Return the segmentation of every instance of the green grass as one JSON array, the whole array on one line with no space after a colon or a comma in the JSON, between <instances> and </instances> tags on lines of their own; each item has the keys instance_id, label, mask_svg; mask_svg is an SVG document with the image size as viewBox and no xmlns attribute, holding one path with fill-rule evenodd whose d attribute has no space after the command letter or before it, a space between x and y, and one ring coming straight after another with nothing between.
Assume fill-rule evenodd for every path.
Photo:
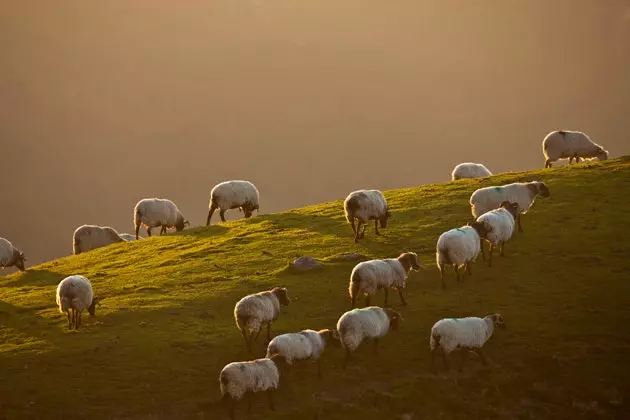
<instances>
[{"instance_id":1,"label":"green grass","mask_svg":"<svg viewBox=\"0 0 630 420\"><path fill-rule=\"evenodd\" d=\"M341 200L278 214L270 214L123 244L49 262L0 279L0 418L15 419L124 419L225 418L224 408L218 404L218 373L227 362L249 359L232 317L233 305L242 296L278 285L286 286L293 300L273 326L273 333L334 326L339 316L348 309L347 285L354 262L339 262L335 257L352 251L376 258L395 256L406 250L418 251L424 270L410 275L407 290L409 305L401 309L406 319L398 333L391 333L381 341L381 358L374 358L368 346L359 350L356 364L341 372L342 349L330 348L325 355L324 380L318 383L313 365L298 366L293 387L284 387L277 396L278 410L271 414L263 398L257 399L254 418L285 419L394 419L462 419L621 418L629 412L627 399L630 394L630 246L626 234L630 205L630 158L527 173L508 173L481 180L467 180L385 192L394 216L389 227L377 238L370 226L362 243L354 245L350 226L345 223ZM539 199L523 220L524 234L518 234L506 245L506 258L497 257L491 269L479 260L464 283L457 284L449 269L446 290L442 290L433 258L438 234L471 220L468 197L478 187L542 178L551 189L551 199ZM488 367L471 358L464 373L430 374L429 331L435 321L444 317L479 315L497 311L503 313L508 329L495 334L487 345ZM85 316L83 328L77 332L66 330L66 317L57 311L54 294L57 283L70 273L90 277L97 294L106 298L94 317ZM299 275L287 270L288 261L305 254L327 261L322 269ZM253 357L262 357L265 349L259 341ZM400 307L395 293L390 302ZM374 301L382 304L382 293Z\"/></svg>"}]
</instances>

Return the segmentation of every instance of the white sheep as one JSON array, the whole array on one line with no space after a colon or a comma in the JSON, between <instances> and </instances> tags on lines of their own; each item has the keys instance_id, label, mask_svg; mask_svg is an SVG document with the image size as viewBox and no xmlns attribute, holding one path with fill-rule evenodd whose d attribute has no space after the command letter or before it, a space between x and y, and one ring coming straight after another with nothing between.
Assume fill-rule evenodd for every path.
<instances>
[{"instance_id":1,"label":"white sheep","mask_svg":"<svg viewBox=\"0 0 630 420\"><path fill-rule=\"evenodd\" d=\"M387 334L390 329L397 330L400 322L404 320L400 313L392 309L375 306L359 309L354 309L344 313L339 319L337 325L337 329L339 333L341 345L346 350L346 356L344 360L343 367L345 369L354 352L365 339L372 339L374 342L374 352L378 354L378 340Z\"/></svg>"},{"instance_id":2,"label":"white sheep","mask_svg":"<svg viewBox=\"0 0 630 420\"><path fill-rule=\"evenodd\" d=\"M443 288L445 288L444 273L445 265L452 265L457 277L457 282L461 281L459 269L463 267L469 275L472 275L471 265L473 264L481 251L481 239L486 233L486 229L483 223L473 221L464 226L450 230L441 234L437 241L436 252L436 262L438 267Z\"/></svg>"},{"instance_id":3,"label":"white sheep","mask_svg":"<svg viewBox=\"0 0 630 420\"><path fill-rule=\"evenodd\" d=\"M492 176L491 171L482 164L476 163L467 162L456 165L451 175L453 181L455 180L467 178L479 178L483 177Z\"/></svg>"},{"instance_id":4,"label":"white sheep","mask_svg":"<svg viewBox=\"0 0 630 420\"><path fill-rule=\"evenodd\" d=\"M235 321L245 340L247 348L251 352L252 346L257 339L263 323L267 325L267 340L271 340L270 333L271 323L276 320L280 313L280 305L289 305L289 300L286 288L276 287L271 290L261 292L249 295L244 297L236 303L234 311Z\"/></svg>"},{"instance_id":5,"label":"white sheep","mask_svg":"<svg viewBox=\"0 0 630 420\"><path fill-rule=\"evenodd\" d=\"M357 190L349 194L344 201L344 208L347 221L351 224L355 237L354 236L355 244L360 238L364 238L365 230L369 221L374 219L375 223L375 234L380 235L378 228L379 222L382 229L386 228L388 220L391 218L387 202L382 193L377 190ZM359 221L355 228L355 217ZM363 224L363 231L360 230Z\"/></svg>"},{"instance_id":6,"label":"white sheep","mask_svg":"<svg viewBox=\"0 0 630 420\"><path fill-rule=\"evenodd\" d=\"M569 164L571 164L574 157L579 164L580 158L597 158L602 161L608 159L609 153L601 146L593 142L585 133L577 131L557 130L547 134L542 143L542 148L545 159L545 168L552 168L552 163L560 159L569 158Z\"/></svg>"},{"instance_id":7,"label":"white sheep","mask_svg":"<svg viewBox=\"0 0 630 420\"><path fill-rule=\"evenodd\" d=\"M316 362L318 378L322 378L320 359L327 345L331 343L339 343L339 337L336 330L324 329L317 331L308 329L295 333L288 333L279 335L273 338L269 343L267 349L267 359L274 354L279 354L284 357L287 364L291 366L294 361L312 360Z\"/></svg>"},{"instance_id":8,"label":"white sheep","mask_svg":"<svg viewBox=\"0 0 630 420\"><path fill-rule=\"evenodd\" d=\"M110 227L103 227L95 225L82 225L75 230L73 234L73 251L75 255L93 250L98 248L107 246L116 243L124 242L125 240L121 238L117 231Z\"/></svg>"},{"instance_id":9,"label":"white sheep","mask_svg":"<svg viewBox=\"0 0 630 420\"><path fill-rule=\"evenodd\" d=\"M273 392L279 387L280 377L280 371L279 367L283 362L283 357L277 354L275 354L267 358L263 358L250 361L229 363L220 372L219 379L221 394L221 399L227 403L230 419L235 420L235 408L236 402L242 399L245 395L249 395L248 402L248 415L251 416L252 398L252 394L260 392L267 392L269 404L271 411L275 410Z\"/></svg>"},{"instance_id":10,"label":"white sheep","mask_svg":"<svg viewBox=\"0 0 630 420\"><path fill-rule=\"evenodd\" d=\"M92 287L90 282L86 277L78 275L72 275L63 279L59 284L56 291L56 302L61 313L66 313L68 320L68 328L71 329L73 324L77 330L81 324L82 318L82 311L87 309L90 315L94 316L96 303L100 305L100 299L94 296Z\"/></svg>"},{"instance_id":11,"label":"white sheep","mask_svg":"<svg viewBox=\"0 0 630 420\"><path fill-rule=\"evenodd\" d=\"M500 186L493 186L477 189L470 197L471 212L475 219L487 212L500 207L502 202L507 201L517 204L519 209L516 220L518 225L519 231L523 231L521 223L521 215L527 213L538 195L546 198L550 196L550 191L544 182L538 181L532 181L523 183L518 182Z\"/></svg>"},{"instance_id":12,"label":"white sheep","mask_svg":"<svg viewBox=\"0 0 630 420\"><path fill-rule=\"evenodd\" d=\"M241 209L243 210L245 219L251 217L254 210L259 211L259 191L251 182L242 180L232 180L219 183L211 189L211 195L206 226L210 225L210 220L217 207L220 211L220 218L224 223L226 220L224 215L227 210L238 208L240 213Z\"/></svg>"},{"instance_id":13,"label":"white sheep","mask_svg":"<svg viewBox=\"0 0 630 420\"><path fill-rule=\"evenodd\" d=\"M139 201L134 208L134 215L135 237L139 240L139 230L141 225L147 226L147 235L151 237L151 228L162 226L160 234L166 233L167 228L175 228L178 232L183 230L186 224L191 225L184 217L176 205L171 200L156 198L146 198Z\"/></svg>"},{"instance_id":14,"label":"white sheep","mask_svg":"<svg viewBox=\"0 0 630 420\"><path fill-rule=\"evenodd\" d=\"M132 241L136 240L136 239L135 235L127 233L123 233L119 234L120 237L121 238L126 241Z\"/></svg>"},{"instance_id":15,"label":"white sheep","mask_svg":"<svg viewBox=\"0 0 630 420\"><path fill-rule=\"evenodd\" d=\"M483 317L448 318L440 320L434 324L431 330L430 342L432 370L436 373L435 358L438 352L441 352L445 369L448 369L447 355L457 349L462 349L462 361L460 367L460 372L463 368L469 350L474 351L481 356L483 363L486 364L486 359L482 349L483 346L493 334L495 326L505 330L505 324L503 318L500 314L496 313Z\"/></svg>"},{"instance_id":16,"label":"white sheep","mask_svg":"<svg viewBox=\"0 0 630 420\"><path fill-rule=\"evenodd\" d=\"M515 220L518 214L518 204L504 201L498 209L492 210L483 214L477 218L477 222L482 223L485 228L485 235L482 235L483 239L489 242L489 258L488 265L491 267L493 251L497 246L500 247L500 255L504 257L504 245L512 236L515 230ZM481 244L481 252L485 259L483 248L483 244Z\"/></svg>"},{"instance_id":17,"label":"white sheep","mask_svg":"<svg viewBox=\"0 0 630 420\"><path fill-rule=\"evenodd\" d=\"M5 268L14 266L21 271L25 271L24 263L26 259L23 252L17 248L8 240L4 238L0 238L0 267Z\"/></svg>"},{"instance_id":18,"label":"white sheep","mask_svg":"<svg viewBox=\"0 0 630 420\"><path fill-rule=\"evenodd\" d=\"M366 296L366 306L370 306L370 297L380 289L384 290L385 297L383 306L387 306L388 292L390 288L397 289L403 306L407 304L405 299L403 293L409 273L412 269L416 271L420 269L417 254L410 252L406 252L401 254L398 258L372 260L361 262L354 267L351 273L350 279L349 292L351 300L351 308L355 307L357 297L363 294Z\"/></svg>"}]
</instances>

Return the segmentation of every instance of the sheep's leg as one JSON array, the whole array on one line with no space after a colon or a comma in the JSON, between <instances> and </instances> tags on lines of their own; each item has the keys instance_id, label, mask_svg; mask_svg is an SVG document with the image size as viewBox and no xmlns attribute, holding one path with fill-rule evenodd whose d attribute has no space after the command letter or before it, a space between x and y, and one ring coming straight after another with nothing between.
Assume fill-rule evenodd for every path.
<instances>
[{"instance_id":1,"label":"sheep's leg","mask_svg":"<svg viewBox=\"0 0 630 420\"><path fill-rule=\"evenodd\" d=\"M246 344L246 346L248 350L248 352L251 352L251 348L249 340L247 334L246 328L243 328L241 331Z\"/></svg>"},{"instance_id":2,"label":"sheep's leg","mask_svg":"<svg viewBox=\"0 0 630 420\"><path fill-rule=\"evenodd\" d=\"M481 358L483 365L487 365L487 360L482 348L478 348L476 352Z\"/></svg>"},{"instance_id":3,"label":"sheep's leg","mask_svg":"<svg viewBox=\"0 0 630 420\"><path fill-rule=\"evenodd\" d=\"M208 213L206 226L209 226L210 224L211 218L213 214L217 208L217 207L213 202L210 208Z\"/></svg>"},{"instance_id":4,"label":"sheep's leg","mask_svg":"<svg viewBox=\"0 0 630 420\"><path fill-rule=\"evenodd\" d=\"M355 243L358 243L358 239L359 239L361 235L360 234L361 226L362 222L359 220L355 231L355 235L354 239ZM353 229L354 227L354 219L353 221Z\"/></svg>"},{"instance_id":5,"label":"sheep's leg","mask_svg":"<svg viewBox=\"0 0 630 420\"><path fill-rule=\"evenodd\" d=\"M580 157L576 155L575 157L576 163L580 163Z\"/></svg>"},{"instance_id":6,"label":"sheep's leg","mask_svg":"<svg viewBox=\"0 0 630 420\"><path fill-rule=\"evenodd\" d=\"M356 235L356 231L355 220L354 215L351 219L351 226L353 230L353 234Z\"/></svg>"},{"instance_id":7,"label":"sheep's leg","mask_svg":"<svg viewBox=\"0 0 630 420\"><path fill-rule=\"evenodd\" d=\"M545 163L545 168L551 168L552 166L552 164L551 159L547 159Z\"/></svg>"},{"instance_id":8,"label":"sheep's leg","mask_svg":"<svg viewBox=\"0 0 630 420\"><path fill-rule=\"evenodd\" d=\"M379 339L377 338L375 338L374 341L374 355L377 356L378 356Z\"/></svg>"},{"instance_id":9,"label":"sheep's leg","mask_svg":"<svg viewBox=\"0 0 630 420\"><path fill-rule=\"evenodd\" d=\"M135 229L135 234L136 240L139 239L139 234L140 224L136 224Z\"/></svg>"},{"instance_id":10,"label":"sheep's leg","mask_svg":"<svg viewBox=\"0 0 630 420\"><path fill-rule=\"evenodd\" d=\"M380 233L378 229L378 220L375 220L375 233L376 235L380 235Z\"/></svg>"},{"instance_id":11,"label":"sheep's leg","mask_svg":"<svg viewBox=\"0 0 630 420\"><path fill-rule=\"evenodd\" d=\"M462 351L462 357L460 366L459 370L460 374L463 370L468 354L468 350L467 348L463 348Z\"/></svg>"},{"instance_id":12,"label":"sheep's leg","mask_svg":"<svg viewBox=\"0 0 630 420\"><path fill-rule=\"evenodd\" d=\"M489 261L488 266L491 267L492 265L492 257L495 246L495 245L491 243L490 245L489 254Z\"/></svg>"},{"instance_id":13,"label":"sheep's leg","mask_svg":"<svg viewBox=\"0 0 630 420\"><path fill-rule=\"evenodd\" d=\"M401 302L404 307L405 305L406 307L407 303L403 295L403 291L400 287L398 290L398 291Z\"/></svg>"},{"instance_id":14,"label":"sheep's leg","mask_svg":"<svg viewBox=\"0 0 630 420\"><path fill-rule=\"evenodd\" d=\"M442 350L442 356L444 369L448 372L448 371L450 368L448 363L447 356L444 350Z\"/></svg>"},{"instance_id":15,"label":"sheep's leg","mask_svg":"<svg viewBox=\"0 0 630 420\"><path fill-rule=\"evenodd\" d=\"M459 266L458 268L457 264L453 264L453 267L456 274L457 282L459 282L461 281L460 277Z\"/></svg>"},{"instance_id":16,"label":"sheep's leg","mask_svg":"<svg viewBox=\"0 0 630 420\"><path fill-rule=\"evenodd\" d=\"M75 329L78 330L81 324L81 310L77 310L76 313L75 325Z\"/></svg>"},{"instance_id":17,"label":"sheep's leg","mask_svg":"<svg viewBox=\"0 0 630 420\"><path fill-rule=\"evenodd\" d=\"M260 333L262 329L262 324L258 329L256 334L254 338L250 341L252 346L255 342L256 342ZM252 330L252 335L254 334Z\"/></svg>"},{"instance_id":18,"label":"sheep's leg","mask_svg":"<svg viewBox=\"0 0 630 420\"><path fill-rule=\"evenodd\" d=\"M363 226L360 238L364 238L365 236L365 232L367 227L367 223L363 223Z\"/></svg>"},{"instance_id":19,"label":"sheep's leg","mask_svg":"<svg viewBox=\"0 0 630 420\"><path fill-rule=\"evenodd\" d=\"M445 269L444 265L438 265L438 269L440 273L440 277L442 285L442 288L446 288L445 282L444 279L444 269Z\"/></svg>"},{"instance_id":20,"label":"sheep's leg","mask_svg":"<svg viewBox=\"0 0 630 420\"><path fill-rule=\"evenodd\" d=\"M482 239L480 239L480 248L482 256L482 258L485 262L486 258L484 248L484 240Z\"/></svg>"},{"instance_id":21,"label":"sheep's leg","mask_svg":"<svg viewBox=\"0 0 630 420\"><path fill-rule=\"evenodd\" d=\"M160 235L166 234L166 226L164 225L161 226Z\"/></svg>"},{"instance_id":22,"label":"sheep's leg","mask_svg":"<svg viewBox=\"0 0 630 420\"><path fill-rule=\"evenodd\" d=\"M267 339L268 343L270 340L271 342L270 331L271 322L267 322Z\"/></svg>"},{"instance_id":23,"label":"sheep's leg","mask_svg":"<svg viewBox=\"0 0 630 420\"><path fill-rule=\"evenodd\" d=\"M268 399L270 410L275 411L274 396L274 391L273 389L269 389L267 392Z\"/></svg>"},{"instance_id":24,"label":"sheep's leg","mask_svg":"<svg viewBox=\"0 0 630 420\"><path fill-rule=\"evenodd\" d=\"M383 305L384 307L387 306L388 298L388 293L389 291L387 287L385 287L384 290L384 305Z\"/></svg>"},{"instance_id":25,"label":"sheep's leg","mask_svg":"<svg viewBox=\"0 0 630 420\"><path fill-rule=\"evenodd\" d=\"M225 215L225 211L224 209L220 209L220 217L222 222L226 222Z\"/></svg>"},{"instance_id":26,"label":"sheep's leg","mask_svg":"<svg viewBox=\"0 0 630 420\"><path fill-rule=\"evenodd\" d=\"M465 265L466 271L471 277L472 275L472 269L471 271L472 262L468 261Z\"/></svg>"},{"instance_id":27,"label":"sheep's leg","mask_svg":"<svg viewBox=\"0 0 630 420\"><path fill-rule=\"evenodd\" d=\"M572 156L570 156L569 159L569 164L571 164L574 157Z\"/></svg>"},{"instance_id":28,"label":"sheep's leg","mask_svg":"<svg viewBox=\"0 0 630 420\"><path fill-rule=\"evenodd\" d=\"M504 257L504 251L505 241L502 241L500 245L500 256Z\"/></svg>"},{"instance_id":29,"label":"sheep's leg","mask_svg":"<svg viewBox=\"0 0 630 420\"><path fill-rule=\"evenodd\" d=\"M517 219L519 232L523 232L521 221L521 215L519 212L517 215Z\"/></svg>"},{"instance_id":30,"label":"sheep's leg","mask_svg":"<svg viewBox=\"0 0 630 420\"><path fill-rule=\"evenodd\" d=\"M152 227L148 226L150 227L147 227L147 234L150 238L151 234Z\"/></svg>"},{"instance_id":31,"label":"sheep's leg","mask_svg":"<svg viewBox=\"0 0 630 420\"><path fill-rule=\"evenodd\" d=\"M369 307L370 305L370 296L369 293L366 297L365 303L366 307Z\"/></svg>"},{"instance_id":32,"label":"sheep's leg","mask_svg":"<svg viewBox=\"0 0 630 420\"><path fill-rule=\"evenodd\" d=\"M70 309L68 309L66 310L67 314L68 328L70 331L72 324L72 319Z\"/></svg>"}]
</instances>

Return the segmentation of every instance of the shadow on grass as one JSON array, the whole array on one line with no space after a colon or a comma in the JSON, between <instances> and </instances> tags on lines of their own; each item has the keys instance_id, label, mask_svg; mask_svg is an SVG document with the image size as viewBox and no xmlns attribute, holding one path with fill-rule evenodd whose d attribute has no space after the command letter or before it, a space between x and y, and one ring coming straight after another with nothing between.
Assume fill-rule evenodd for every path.
<instances>
[{"instance_id":1,"label":"shadow on grass","mask_svg":"<svg viewBox=\"0 0 630 420\"><path fill-rule=\"evenodd\" d=\"M0 284L1 287L37 286L47 286L56 285L67 275L43 269L28 269L9 281L4 282Z\"/></svg>"}]
</instances>

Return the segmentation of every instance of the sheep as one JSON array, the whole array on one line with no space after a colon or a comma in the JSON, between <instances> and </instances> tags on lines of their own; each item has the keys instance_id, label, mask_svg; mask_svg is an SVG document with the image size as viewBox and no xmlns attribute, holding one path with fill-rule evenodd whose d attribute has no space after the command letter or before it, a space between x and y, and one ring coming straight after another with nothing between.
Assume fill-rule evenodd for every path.
<instances>
[{"instance_id":1,"label":"sheep","mask_svg":"<svg viewBox=\"0 0 630 420\"><path fill-rule=\"evenodd\" d=\"M509 201L518 205L519 211L516 218L518 224L519 232L523 232L521 221L521 214L525 214L533 204L538 194L544 198L550 197L550 193L549 189L545 183L540 181L533 181L524 183L519 182L500 186L493 186L477 189L470 197L471 212L475 219L487 212L500 207L501 203L505 201Z\"/></svg>"},{"instance_id":2,"label":"sheep","mask_svg":"<svg viewBox=\"0 0 630 420\"><path fill-rule=\"evenodd\" d=\"M383 289L385 297L383 306L387 306L388 294L390 288L397 289L402 303L406 307L407 303L403 295L403 289L405 288L408 275L411 270L417 271L421 268L419 264L417 254L410 252L404 252L397 258L364 261L356 265L351 272L349 290L351 301L351 308L355 307L357 297L364 293L366 297L366 306L370 306L370 297L376 293L379 289Z\"/></svg>"},{"instance_id":3,"label":"sheep","mask_svg":"<svg viewBox=\"0 0 630 420\"><path fill-rule=\"evenodd\" d=\"M110 227L103 227L95 225L81 225L73 232L73 252L76 255L102 247L121 242L126 242L120 236L116 230Z\"/></svg>"},{"instance_id":4,"label":"sheep","mask_svg":"<svg viewBox=\"0 0 630 420\"><path fill-rule=\"evenodd\" d=\"M6 268L15 266L17 268L21 271L25 271L25 267L24 263L26 259L23 252L17 248L8 240L4 238L0 238L0 268Z\"/></svg>"},{"instance_id":5,"label":"sheep","mask_svg":"<svg viewBox=\"0 0 630 420\"><path fill-rule=\"evenodd\" d=\"M398 329L400 321L405 321L400 313L389 308L383 308L376 306L372 306L360 309L353 309L343 314L339 319L337 325L337 329L339 333L341 345L346 350L346 355L343 364L343 369L346 369L347 363L351 358L353 352L357 349L364 339L372 339L374 342L374 352L378 355L378 339L386 335L390 328L395 331Z\"/></svg>"},{"instance_id":6,"label":"sheep","mask_svg":"<svg viewBox=\"0 0 630 420\"><path fill-rule=\"evenodd\" d=\"M460 179L469 178L479 178L483 177L492 176L492 172L482 164L476 163L467 162L465 163L461 163L456 166L452 172L451 176L453 181Z\"/></svg>"},{"instance_id":7,"label":"sheep","mask_svg":"<svg viewBox=\"0 0 630 420\"><path fill-rule=\"evenodd\" d=\"M275 354L268 357L244 362L233 362L226 365L220 372L219 379L221 395L221 399L227 403L230 419L235 420L235 406L237 401L241 400L244 396L248 395L248 416L251 416L252 399L254 393L263 392L267 393L270 408L273 412L275 408L273 395L274 391L279 387L280 377L280 367L284 361L281 355Z\"/></svg>"},{"instance_id":8,"label":"sheep","mask_svg":"<svg viewBox=\"0 0 630 420\"><path fill-rule=\"evenodd\" d=\"M579 131L557 130L547 134L542 143L542 148L545 159L545 168L551 168L553 162L563 158L569 158L569 164L571 164L574 157L579 164L580 158L597 158L602 161L608 159L609 153L601 146L595 143L584 133Z\"/></svg>"},{"instance_id":9,"label":"sheep","mask_svg":"<svg viewBox=\"0 0 630 420\"><path fill-rule=\"evenodd\" d=\"M238 208L239 212L243 210L245 219L251 217L254 210L259 211L259 191L251 182L240 180L232 180L219 183L212 189L206 226L210 225L210 221L214 212L218 207L221 220L225 222L225 212L230 209Z\"/></svg>"},{"instance_id":10,"label":"sheep","mask_svg":"<svg viewBox=\"0 0 630 420\"><path fill-rule=\"evenodd\" d=\"M123 233L119 234L120 237L121 238L126 241L132 241L136 240L136 239L135 235L127 233ZM141 237L140 238L141 240Z\"/></svg>"},{"instance_id":11,"label":"sheep","mask_svg":"<svg viewBox=\"0 0 630 420\"><path fill-rule=\"evenodd\" d=\"M489 258L488 265L492 266L492 259L493 251L498 245L500 248L500 255L504 257L504 245L513 235L515 228L515 220L519 209L518 204L504 201L499 208L485 213L477 218L477 222L482 223L486 231L482 238L489 242ZM485 258L483 247L483 243L480 244L482 256Z\"/></svg>"},{"instance_id":12,"label":"sheep","mask_svg":"<svg viewBox=\"0 0 630 420\"><path fill-rule=\"evenodd\" d=\"M381 235L378 228L379 222L382 229L386 228L388 220L391 216L386 199L380 191L376 190L357 190L349 194L344 201L344 208L347 221L351 224L354 234L354 240L356 244L360 238L364 238L365 231L368 221L375 220L375 235ZM355 228L355 218L359 220ZM360 230L363 223L363 231Z\"/></svg>"},{"instance_id":13,"label":"sheep","mask_svg":"<svg viewBox=\"0 0 630 420\"><path fill-rule=\"evenodd\" d=\"M443 288L446 288L444 277L444 270L446 264L452 265L457 277L457 282L461 281L459 268L464 267L468 274L472 275L471 265L475 262L481 250L481 240L486 234L486 229L483 223L473 221L459 228L452 229L446 232L442 233L438 239L436 249L436 260Z\"/></svg>"},{"instance_id":14,"label":"sheep","mask_svg":"<svg viewBox=\"0 0 630 420\"><path fill-rule=\"evenodd\" d=\"M184 217L176 205L171 200L156 198L146 198L139 201L134 208L134 214L135 236L139 240L139 229L141 225L146 225L148 236L151 236L151 229L154 227L161 227L160 235L166 233L167 228L175 228L178 232L183 230L186 225L191 225Z\"/></svg>"},{"instance_id":15,"label":"sheep","mask_svg":"<svg viewBox=\"0 0 630 420\"><path fill-rule=\"evenodd\" d=\"M267 349L267 358L274 354L279 354L283 356L287 364L291 366L294 361L311 360L315 361L317 365L317 375L320 380L322 377L320 358L328 344L339 344L339 336L336 330L330 329L323 329L318 331L307 329L296 333L288 333L279 335L273 338L269 343Z\"/></svg>"},{"instance_id":16,"label":"sheep","mask_svg":"<svg viewBox=\"0 0 630 420\"><path fill-rule=\"evenodd\" d=\"M274 287L273 289L246 296L237 302L234 309L234 315L236 323L244 338L249 352L251 352L252 347L257 338L260 333L262 324L267 324L267 341L271 340L270 333L270 329L271 323L280 315L280 305L289 305L289 299L287 293L287 289L282 287Z\"/></svg>"},{"instance_id":17,"label":"sheep","mask_svg":"<svg viewBox=\"0 0 630 420\"><path fill-rule=\"evenodd\" d=\"M462 359L459 371L462 372L468 351L475 351L482 359L484 366L487 362L485 356L482 350L483 345L489 340L493 333L495 326L505 330L505 324L503 318L500 314L496 313L487 315L483 318L476 317L454 318L448 318L437 321L431 329L430 342L432 371L436 374L435 358L438 352L441 352L445 369L448 370L447 355L457 349L462 349Z\"/></svg>"},{"instance_id":18,"label":"sheep","mask_svg":"<svg viewBox=\"0 0 630 420\"><path fill-rule=\"evenodd\" d=\"M56 302L61 313L66 313L68 321L68 329L72 329L72 324L77 330L81 324L82 318L82 310L87 309L89 314L95 316L95 307L97 303L100 307L100 299L94 296L92 287L90 282L86 277L78 275L72 275L63 279L58 285L56 292Z\"/></svg>"}]
</instances>

